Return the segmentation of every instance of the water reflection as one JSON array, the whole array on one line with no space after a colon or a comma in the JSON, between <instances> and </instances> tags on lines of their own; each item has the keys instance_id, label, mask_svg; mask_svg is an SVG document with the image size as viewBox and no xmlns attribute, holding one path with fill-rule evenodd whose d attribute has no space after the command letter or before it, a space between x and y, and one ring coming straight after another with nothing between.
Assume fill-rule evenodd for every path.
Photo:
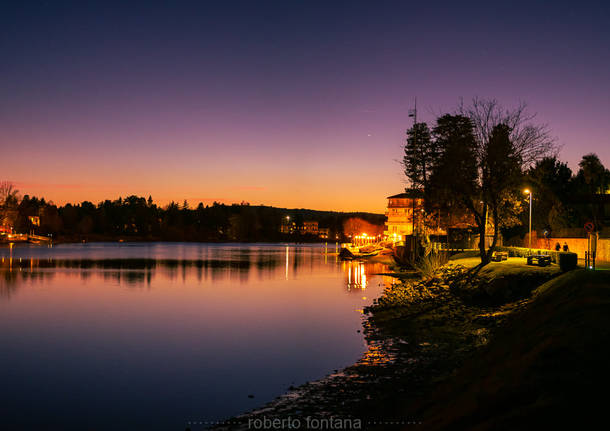
<instances>
[{"instance_id":1,"label":"water reflection","mask_svg":"<svg viewBox=\"0 0 610 431\"><path fill-rule=\"evenodd\" d=\"M0 257L0 298L10 298L20 281L53 278L58 270L85 281L98 273L105 281L132 286L149 285L157 277L172 280L180 279L184 282L189 279L195 279L199 282L229 280L247 284L253 275L260 281L277 278L278 271L283 271L283 278L287 280L297 278L299 270L303 269L305 260L310 273L315 271L313 254L319 251L312 249L305 253L291 252L291 246L286 246L282 254L250 253L246 250L241 250L231 259L210 258L206 259L153 259L149 258L103 259L67 259L8 257ZM347 291L362 291L368 287L370 275L386 272L387 267L380 263L371 263L364 261L341 261L340 266L343 273ZM393 278L384 276L383 281L385 285L394 283ZM328 265L328 256L324 253L324 263ZM337 263L336 257L330 264Z\"/></svg>"},{"instance_id":2,"label":"water reflection","mask_svg":"<svg viewBox=\"0 0 610 431\"><path fill-rule=\"evenodd\" d=\"M33 248L0 249L0 345L4 346L0 361L0 378L4 390L0 397L4 415L0 422L3 429L34 429L41 420L55 421L53 429L80 430L87 419L95 416L97 429L184 429L183 420L194 417L213 421L251 409L283 393L288 386L323 377L332 370L355 363L367 349L362 330L362 309L382 292L384 265L365 262L337 262L336 256L323 255L324 246L180 244L93 245ZM125 419L123 427L116 427L116 418ZM366 358L378 360L379 354L367 353Z\"/></svg>"},{"instance_id":3,"label":"water reflection","mask_svg":"<svg viewBox=\"0 0 610 431\"><path fill-rule=\"evenodd\" d=\"M345 283L348 291L357 290L364 290L369 286L370 280L370 276L376 274L382 274L387 272L387 266L381 263L372 263L365 261L344 261L340 263L345 275ZM383 276L383 280L384 284L392 284L394 278Z\"/></svg>"},{"instance_id":4,"label":"water reflection","mask_svg":"<svg viewBox=\"0 0 610 431\"><path fill-rule=\"evenodd\" d=\"M250 277L255 274L259 280L274 278L276 270L282 263L282 259L276 255L259 255L252 261L249 254L242 254L238 260L221 260L217 259L199 260L153 259L82 259L78 260L68 259L0 258L0 295L6 299L14 289L13 285L25 280L52 278L58 270L67 274L80 277L84 281L96 274L100 274L104 280L131 285L145 284L149 285L156 276L173 280L180 279L184 281L193 278L200 283L207 280L216 281L227 279L243 284L248 283Z\"/></svg>"},{"instance_id":5,"label":"water reflection","mask_svg":"<svg viewBox=\"0 0 610 431\"><path fill-rule=\"evenodd\" d=\"M387 365L393 363L397 357L397 352L390 339L387 341L370 341L367 350L359 361L359 364L363 365L372 366Z\"/></svg>"}]
</instances>

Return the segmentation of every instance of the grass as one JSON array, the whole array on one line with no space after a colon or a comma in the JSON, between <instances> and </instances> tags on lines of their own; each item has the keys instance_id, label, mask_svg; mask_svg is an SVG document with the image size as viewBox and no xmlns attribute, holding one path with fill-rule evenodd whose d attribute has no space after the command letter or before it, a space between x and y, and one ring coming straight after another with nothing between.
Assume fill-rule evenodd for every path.
<instances>
[{"instance_id":1,"label":"grass","mask_svg":"<svg viewBox=\"0 0 610 431\"><path fill-rule=\"evenodd\" d=\"M491 262L476 272L472 272L471 276L453 285L455 293L470 302L475 302L481 305L491 305L495 306L528 298L534 289L551 278L558 276L561 272L558 266L552 265L545 267L531 266L526 264L526 258L508 258L508 260L500 262ZM461 258L451 262L471 268L475 266L471 258Z\"/></svg>"},{"instance_id":2,"label":"grass","mask_svg":"<svg viewBox=\"0 0 610 431\"><path fill-rule=\"evenodd\" d=\"M550 265L545 267L541 267L528 265L526 258L514 257L509 257L508 260L500 262L491 262L479 271L480 276L488 278L494 278L513 275L524 274L539 274L558 275L560 271L559 267L556 265ZM461 258L455 262L463 265Z\"/></svg>"}]
</instances>

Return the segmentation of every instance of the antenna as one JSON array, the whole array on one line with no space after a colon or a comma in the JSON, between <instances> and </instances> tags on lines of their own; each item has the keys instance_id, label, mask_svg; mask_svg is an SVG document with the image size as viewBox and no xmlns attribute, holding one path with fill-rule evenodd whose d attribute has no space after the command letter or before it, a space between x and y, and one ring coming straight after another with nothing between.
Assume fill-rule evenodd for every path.
<instances>
[{"instance_id":1,"label":"antenna","mask_svg":"<svg viewBox=\"0 0 610 431\"><path fill-rule=\"evenodd\" d=\"M409 110L409 112L408 117L412 117L414 120L414 126L417 122L417 99L415 96L415 100L414 109Z\"/></svg>"},{"instance_id":2,"label":"antenna","mask_svg":"<svg viewBox=\"0 0 610 431\"><path fill-rule=\"evenodd\" d=\"M413 118L414 122L413 129L413 140L414 148L417 148L417 126L416 128L417 120L417 98L415 97L414 109L410 110L408 116ZM415 188L415 183L413 180L411 183L411 189L412 211L412 236L416 239L415 222L415 195L416 197ZM414 253L416 250L416 246L414 241L412 245Z\"/></svg>"}]
</instances>

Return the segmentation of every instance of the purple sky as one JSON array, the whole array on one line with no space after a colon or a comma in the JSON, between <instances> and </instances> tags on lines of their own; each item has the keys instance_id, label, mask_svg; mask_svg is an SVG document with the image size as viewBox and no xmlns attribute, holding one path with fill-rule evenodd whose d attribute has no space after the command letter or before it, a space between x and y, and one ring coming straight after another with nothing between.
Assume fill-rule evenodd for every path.
<instances>
[{"instance_id":1,"label":"purple sky","mask_svg":"<svg viewBox=\"0 0 610 431\"><path fill-rule=\"evenodd\" d=\"M383 211L386 196L403 190L403 175L396 160L401 158L404 133L410 123L406 113L417 96L421 120L432 122L437 113L454 109L460 98L493 97L510 107L525 100L541 122L548 124L562 149L561 156L574 170L582 154L595 151L608 168L610 164L610 5L584 2L496 2L442 3L375 2L130 2L130 6L109 2L94 5L60 2L3 5L0 14L0 146L3 163L2 178L15 182L23 194L42 195L57 202L110 199L129 194L152 195L156 201L221 201L321 209Z\"/></svg>"}]
</instances>

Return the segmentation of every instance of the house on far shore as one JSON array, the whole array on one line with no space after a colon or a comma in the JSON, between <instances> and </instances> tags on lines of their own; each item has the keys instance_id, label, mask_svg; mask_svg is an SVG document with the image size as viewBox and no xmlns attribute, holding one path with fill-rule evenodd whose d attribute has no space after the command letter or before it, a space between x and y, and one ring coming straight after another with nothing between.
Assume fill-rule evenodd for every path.
<instances>
[{"instance_id":1,"label":"house on far shore","mask_svg":"<svg viewBox=\"0 0 610 431\"><path fill-rule=\"evenodd\" d=\"M330 229L328 228L318 228L319 236L321 239L328 239L330 234Z\"/></svg>"},{"instance_id":2,"label":"house on far shore","mask_svg":"<svg viewBox=\"0 0 610 431\"><path fill-rule=\"evenodd\" d=\"M319 232L318 226L318 222L316 221L304 221L302 226L300 226L300 233L303 235L315 235L317 236Z\"/></svg>"},{"instance_id":3,"label":"house on far shore","mask_svg":"<svg viewBox=\"0 0 610 431\"><path fill-rule=\"evenodd\" d=\"M295 222L291 222L289 218L283 220L281 225L280 226L280 232L284 234L293 234L296 229L296 224Z\"/></svg>"},{"instance_id":4,"label":"house on far shore","mask_svg":"<svg viewBox=\"0 0 610 431\"><path fill-rule=\"evenodd\" d=\"M280 232L284 234L293 234L298 233L301 235L310 235L319 236L318 221L304 221L300 226L294 221L291 220L289 216L288 216L282 220L282 224L280 226Z\"/></svg>"}]
</instances>

